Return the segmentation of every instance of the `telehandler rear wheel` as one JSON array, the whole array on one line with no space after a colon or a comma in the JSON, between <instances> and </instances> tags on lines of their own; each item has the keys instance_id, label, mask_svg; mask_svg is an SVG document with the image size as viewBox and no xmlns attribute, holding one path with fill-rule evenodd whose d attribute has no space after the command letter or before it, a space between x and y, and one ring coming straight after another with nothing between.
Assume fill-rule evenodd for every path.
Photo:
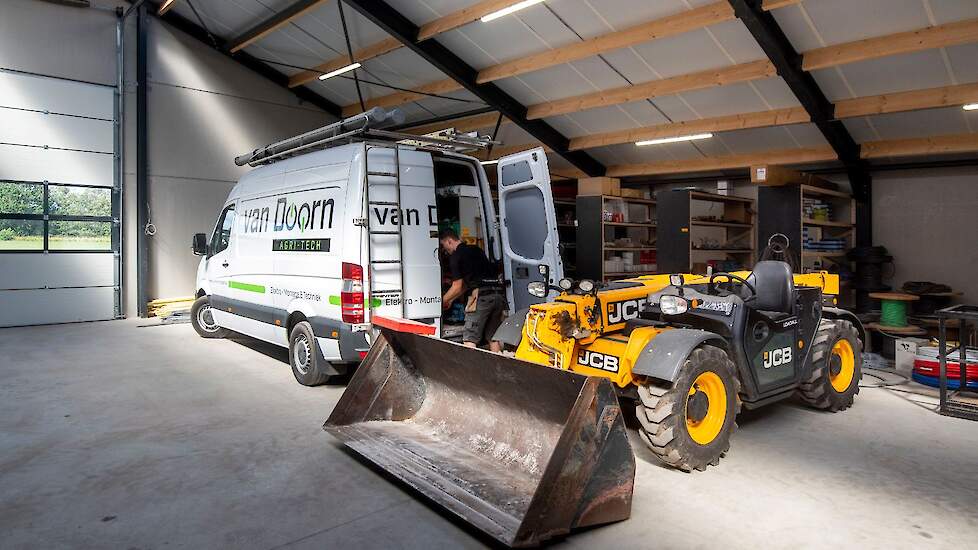
<instances>
[{"instance_id":1,"label":"telehandler rear wheel","mask_svg":"<svg viewBox=\"0 0 978 550\"><path fill-rule=\"evenodd\" d=\"M850 407L859 391L859 382L861 378L862 346L858 332L850 321L822 319L813 341L811 353L811 373L798 389L798 394L803 401L815 408L836 412Z\"/></svg>"},{"instance_id":2,"label":"telehandler rear wheel","mask_svg":"<svg viewBox=\"0 0 978 550\"><path fill-rule=\"evenodd\" d=\"M687 358L676 381L671 383L648 379L638 387L639 400L635 412L641 424L639 432L647 446L664 462L683 471L704 470L710 465L716 465L729 448L730 437L736 428L735 418L741 407L738 398L739 384L734 363L722 349L711 345L700 345Z\"/></svg>"}]
</instances>

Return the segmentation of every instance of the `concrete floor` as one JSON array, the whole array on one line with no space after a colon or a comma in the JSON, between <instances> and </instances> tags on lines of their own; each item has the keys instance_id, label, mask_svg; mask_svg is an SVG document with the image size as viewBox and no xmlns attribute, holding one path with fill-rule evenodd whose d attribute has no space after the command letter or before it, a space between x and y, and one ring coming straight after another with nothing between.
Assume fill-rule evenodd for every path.
<instances>
[{"instance_id":1,"label":"concrete floor","mask_svg":"<svg viewBox=\"0 0 978 550\"><path fill-rule=\"evenodd\" d=\"M189 325L159 326L142 320L0 330L0 548L110 547L115 548L477 548L487 543L363 464L320 429L344 386L306 388L294 383L284 351L252 341L208 341L198 338ZM636 548L974 548L978 537L978 423L935 415L932 399L909 393L866 388L851 410L833 416L786 403L743 416L729 456L706 473L685 474L658 466L631 432L638 461L632 520L572 535L558 546Z\"/></svg>"}]
</instances>

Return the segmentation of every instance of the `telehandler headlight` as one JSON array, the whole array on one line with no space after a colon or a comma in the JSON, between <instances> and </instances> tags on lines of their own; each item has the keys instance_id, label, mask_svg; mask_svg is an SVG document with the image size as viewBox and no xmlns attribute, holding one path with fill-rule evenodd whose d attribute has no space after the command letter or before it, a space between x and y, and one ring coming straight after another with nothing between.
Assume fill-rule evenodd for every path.
<instances>
[{"instance_id":1,"label":"telehandler headlight","mask_svg":"<svg viewBox=\"0 0 978 550\"><path fill-rule=\"evenodd\" d=\"M688 310L688 303L684 298L676 296L662 296L659 305L661 312L666 315L676 315L684 313Z\"/></svg>"},{"instance_id":2,"label":"telehandler headlight","mask_svg":"<svg viewBox=\"0 0 978 550\"><path fill-rule=\"evenodd\" d=\"M573 281L568 278L563 278L558 281L558 285L561 289L566 291L571 289L573 285Z\"/></svg>"},{"instance_id":3,"label":"telehandler headlight","mask_svg":"<svg viewBox=\"0 0 978 550\"><path fill-rule=\"evenodd\" d=\"M590 293L594 290L595 286L594 282L590 280L585 279L578 282L578 288L582 291L586 293Z\"/></svg>"},{"instance_id":4,"label":"telehandler headlight","mask_svg":"<svg viewBox=\"0 0 978 550\"><path fill-rule=\"evenodd\" d=\"M679 287L684 285L684 281L682 274L671 274L669 277L670 285Z\"/></svg>"},{"instance_id":5,"label":"telehandler headlight","mask_svg":"<svg viewBox=\"0 0 978 550\"><path fill-rule=\"evenodd\" d=\"M527 288L528 292L533 296L537 297L542 298L546 297L547 293L547 286L545 282L536 281L528 283Z\"/></svg>"}]
</instances>

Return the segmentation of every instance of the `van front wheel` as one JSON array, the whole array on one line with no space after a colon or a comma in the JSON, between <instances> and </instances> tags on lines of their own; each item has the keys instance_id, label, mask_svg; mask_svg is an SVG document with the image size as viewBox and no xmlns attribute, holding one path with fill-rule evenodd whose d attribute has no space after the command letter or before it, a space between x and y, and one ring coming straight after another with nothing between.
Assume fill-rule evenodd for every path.
<instances>
[{"instance_id":1,"label":"van front wheel","mask_svg":"<svg viewBox=\"0 0 978 550\"><path fill-rule=\"evenodd\" d=\"M306 386L315 386L323 384L329 379L329 375L323 372L325 365L322 364L321 355L317 341L313 333L310 323L305 320L296 324L291 331L289 348L290 362L294 376L299 383Z\"/></svg>"},{"instance_id":2,"label":"van front wheel","mask_svg":"<svg viewBox=\"0 0 978 550\"><path fill-rule=\"evenodd\" d=\"M213 312L210 303L209 296L205 296L198 297L194 302L191 309L191 317L192 325L198 335L204 338L223 338L228 335L228 331L218 325L214 319Z\"/></svg>"}]
</instances>

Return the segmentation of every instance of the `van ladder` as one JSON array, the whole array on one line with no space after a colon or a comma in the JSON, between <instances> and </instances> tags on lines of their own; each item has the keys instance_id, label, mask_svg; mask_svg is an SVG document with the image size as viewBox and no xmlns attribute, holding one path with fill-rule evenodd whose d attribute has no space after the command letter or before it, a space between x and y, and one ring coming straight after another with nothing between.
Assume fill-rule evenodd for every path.
<instances>
[{"instance_id":1,"label":"van ladder","mask_svg":"<svg viewBox=\"0 0 978 550\"><path fill-rule=\"evenodd\" d=\"M365 148L364 163L365 176L364 197L366 214L368 272L369 282L367 291L369 296L373 296L374 266L395 264L399 266L399 289L393 289L384 292L399 292L400 298L401 318L407 319L403 257L403 225L402 221L403 210L401 206L401 187L399 153L399 146L395 143L391 145L366 144ZM397 230L375 230L371 228L370 208L374 206L393 206L397 211ZM372 235L397 235L397 254L396 259L375 259L373 255ZM394 178L395 201L370 201L371 178ZM375 148L393 149L394 155L394 172L371 171L369 161L370 151ZM372 303L368 296L367 304Z\"/></svg>"}]
</instances>

